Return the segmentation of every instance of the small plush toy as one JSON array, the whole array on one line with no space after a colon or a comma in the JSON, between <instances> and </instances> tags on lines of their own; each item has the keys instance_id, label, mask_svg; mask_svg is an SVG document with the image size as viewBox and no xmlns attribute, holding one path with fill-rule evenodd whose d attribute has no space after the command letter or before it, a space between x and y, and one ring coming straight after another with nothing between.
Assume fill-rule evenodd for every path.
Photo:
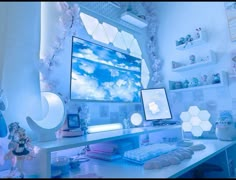
<instances>
[{"instance_id":1,"label":"small plush toy","mask_svg":"<svg viewBox=\"0 0 236 180\"><path fill-rule=\"evenodd\" d=\"M193 77L190 85L192 87L198 86L199 84L199 80L195 77Z\"/></svg>"},{"instance_id":2,"label":"small plush toy","mask_svg":"<svg viewBox=\"0 0 236 180\"><path fill-rule=\"evenodd\" d=\"M216 125L216 129L215 134L216 132L216 137L220 140L232 140L236 139L236 132L235 123L233 119L233 117L230 111L225 111L227 110L220 112L220 117L218 119L215 124Z\"/></svg>"}]
</instances>

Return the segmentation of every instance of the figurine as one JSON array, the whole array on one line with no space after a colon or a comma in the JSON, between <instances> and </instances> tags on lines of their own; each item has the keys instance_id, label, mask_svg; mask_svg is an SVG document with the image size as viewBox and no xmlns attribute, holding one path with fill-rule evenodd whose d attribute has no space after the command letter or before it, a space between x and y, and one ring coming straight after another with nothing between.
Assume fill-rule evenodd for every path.
<instances>
[{"instance_id":1,"label":"figurine","mask_svg":"<svg viewBox=\"0 0 236 180\"><path fill-rule=\"evenodd\" d=\"M191 55L189 56L190 64L194 64L196 61L195 55Z\"/></svg>"},{"instance_id":2,"label":"figurine","mask_svg":"<svg viewBox=\"0 0 236 180\"><path fill-rule=\"evenodd\" d=\"M191 37L192 36L188 34L185 39L185 42L184 49L190 41L191 45L192 44L193 38Z\"/></svg>"},{"instance_id":3,"label":"figurine","mask_svg":"<svg viewBox=\"0 0 236 180\"><path fill-rule=\"evenodd\" d=\"M190 87L194 87L199 85L199 80L198 79L194 77L193 79L192 77L192 81L190 85L192 86Z\"/></svg>"},{"instance_id":4,"label":"figurine","mask_svg":"<svg viewBox=\"0 0 236 180\"><path fill-rule=\"evenodd\" d=\"M10 177L14 177L14 176L16 172L16 167L20 174L19 176L20 178L24 178L23 169L23 164L25 159L32 159L34 156L33 147L31 146L29 137L27 137L25 133L25 129L24 129L18 125L20 124L16 122L14 122L9 125L9 133L8 139L10 139L11 140L8 146L9 152L5 155L5 159L11 159L12 166L10 172Z\"/></svg>"},{"instance_id":5,"label":"figurine","mask_svg":"<svg viewBox=\"0 0 236 180\"><path fill-rule=\"evenodd\" d=\"M200 28L196 28L197 34L196 35L196 39L200 38L200 34L201 28L199 27Z\"/></svg>"},{"instance_id":6,"label":"figurine","mask_svg":"<svg viewBox=\"0 0 236 180\"><path fill-rule=\"evenodd\" d=\"M219 118L216 122L215 124L216 126L216 137L220 140L235 140L236 136L235 122L233 121L233 117L230 111L225 110L220 113L220 117Z\"/></svg>"},{"instance_id":7,"label":"figurine","mask_svg":"<svg viewBox=\"0 0 236 180\"><path fill-rule=\"evenodd\" d=\"M183 88L188 88L189 86L189 81L187 80L186 79L183 83Z\"/></svg>"},{"instance_id":8,"label":"figurine","mask_svg":"<svg viewBox=\"0 0 236 180\"><path fill-rule=\"evenodd\" d=\"M212 75L213 79L212 80L212 84L215 84L220 83L220 75L221 74L217 73Z\"/></svg>"},{"instance_id":9,"label":"figurine","mask_svg":"<svg viewBox=\"0 0 236 180\"><path fill-rule=\"evenodd\" d=\"M186 42L184 37L181 37L179 41L179 43L180 45L185 43Z\"/></svg>"},{"instance_id":10,"label":"figurine","mask_svg":"<svg viewBox=\"0 0 236 180\"><path fill-rule=\"evenodd\" d=\"M14 176L16 172L16 164L17 160L16 156L13 155L13 150L15 149L17 140L15 135L17 130L20 128L19 124L18 122L14 122L8 125L9 132L8 139L10 139L10 141L8 145L8 150L9 150L7 154L5 156L6 161L8 159L12 160L11 161L11 163L10 176Z\"/></svg>"},{"instance_id":11,"label":"figurine","mask_svg":"<svg viewBox=\"0 0 236 180\"><path fill-rule=\"evenodd\" d=\"M202 85L207 85L208 84L207 80L208 76L206 75L204 75L201 77L202 81Z\"/></svg>"}]
</instances>

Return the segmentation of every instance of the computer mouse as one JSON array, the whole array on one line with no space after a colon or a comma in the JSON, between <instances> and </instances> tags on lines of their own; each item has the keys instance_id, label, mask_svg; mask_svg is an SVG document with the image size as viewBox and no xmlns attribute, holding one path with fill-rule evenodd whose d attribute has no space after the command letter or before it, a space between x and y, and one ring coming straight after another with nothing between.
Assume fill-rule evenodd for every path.
<instances>
[{"instance_id":1,"label":"computer mouse","mask_svg":"<svg viewBox=\"0 0 236 180\"><path fill-rule=\"evenodd\" d=\"M191 150L196 151L202 150L206 148L207 147L203 144L195 144L197 145L193 145L189 147Z\"/></svg>"}]
</instances>

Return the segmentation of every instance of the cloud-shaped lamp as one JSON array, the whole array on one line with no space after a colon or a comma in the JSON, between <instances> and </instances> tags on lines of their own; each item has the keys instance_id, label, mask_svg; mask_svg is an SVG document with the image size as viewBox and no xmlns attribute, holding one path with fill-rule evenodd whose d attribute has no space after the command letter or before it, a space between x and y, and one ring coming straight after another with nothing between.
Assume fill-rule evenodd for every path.
<instances>
[{"instance_id":1,"label":"cloud-shaped lamp","mask_svg":"<svg viewBox=\"0 0 236 180\"><path fill-rule=\"evenodd\" d=\"M200 137L203 133L205 130L206 132L211 130L212 125L209 120L210 116L209 112L206 110L201 110L196 106L190 106L188 111L180 113L180 117L182 121L182 130L185 132L191 132L193 136L198 137Z\"/></svg>"},{"instance_id":2,"label":"cloud-shaped lamp","mask_svg":"<svg viewBox=\"0 0 236 180\"><path fill-rule=\"evenodd\" d=\"M49 92L43 92L41 93L42 101L42 106L44 113L44 118L40 120L34 121L30 116L26 117L27 122L29 126L33 131L37 133L39 137L39 141L46 141L55 140L56 138L56 131L60 129L64 123L65 119L65 113L64 104L60 97L56 94Z\"/></svg>"}]
</instances>

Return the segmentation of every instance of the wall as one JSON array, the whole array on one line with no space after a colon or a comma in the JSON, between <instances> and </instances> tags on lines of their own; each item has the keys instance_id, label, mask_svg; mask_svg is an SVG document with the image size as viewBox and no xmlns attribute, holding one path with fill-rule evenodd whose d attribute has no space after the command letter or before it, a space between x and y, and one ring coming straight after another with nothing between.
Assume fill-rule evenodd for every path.
<instances>
[{"instance_id":1,"label":"wall","mask_svg":"<svg viewBox=\"0 0 236 180\"><path fill-rule=\"evenodd\" d=\"M159 22L158 42L160 55L164 60L163 75L164 73L166 89L169 89L168 84L168 80L183 80L190 77L199 76L203 74L210 74L214 72L223 71L230 72L230 52L236 48L235 42L231 42L226 17L224 6L224 2L162 2L158 3L157 2ZM218 117L219 110L232 110L232 98L235 98L235 93L233 90L235 86L235 80L229 78L229 86L190 91L185 91L181 93L174 93L167 91L170 98L170 105L175 118L178 119L181 112L187 110L190 105L197 105L201 108L209 110L211 117L211 121L214 122ZM180 62L188 57L192 54L200 55L204 53L211 48L216 54L217 63L213 65L208 65L201 68L197 68L189 71L179 72L171 72L171 61L176 61ZM208 40L205 45L199 46L183 51L175 49L175 41L181 37L185 37L186 35L195 31L198 27L204 28L207 32Z\"/></svg>"},{"instance_id":2,"label":"wall","mask_svg":"<svg viewBox=\"0 0 236 180\"><path fill-rule=\"evenodd\" d=\"M4 90L6 96L8 100L8 107L3 113L7 125L13 122L19 122L20 126L26 129L27 134L29 134L31 138L34 138L35 133L32 132L26 121L26 116L31 116L38 119L41 115L41 105L39 77L38 69L36 67L38 63L39 57L40 9L40 2L16 2L12 3L8 2L0 2L0 19L1 23L0 30L0 65L1 63L0 72L0 78L1 86ZM1 149L5 154L8 149L8 144L7 146L8 138L0 138L0 146L2 145L3 149ZM8 160L4 166L0 165L0 169L6 168L5 165L9 165ZM30 166L34 167L31 163L27 169L31 169Z\"/></svg>"},{"instance_id":3,"label":"wall","mask_svg":"<svg viewBox=\"0 0 236 180\"><path fill-rule=\"evenodd\" d=\"M44 84L50 81L52 85L55 84L53 91L60 94L67 100L66 105L67 113L77 113L79 105L86 103L89 108L90 120L88 125L122 122L124 118L124 111L129 115L133 112L137 111L142 112L142 108L140 103L116 103L92 102L70 101L70 76L71 54L71 38L72 34L68 33L63 44L63 50L56 56L57 66L53 67L52 71L49 75L50 77L45 81L41 82L41 90L48 90L46 85ZM146 44L145 43L146 38L145 30L139 29L120 20L121 9L118 9L106 3L101 2L95 3L80 2L78 4L81 11L89 14L96 17L102 22L106 22L118 27L119 30L124 30L128 32L132 33L139 42L142 49L144 58L148 58L145 49ZM55 40L59 33L60 36L61 31L58 19L62 13L57 3L47 2L42 2L42 18L43 22L41 27L42 31L41 42L41 55L42 57L48 54L55 43ZM114 47L94 40L86 31L82 24L78 24L75 28L76 28L76 36L96 43L105 46L124 52L124 51ZM71 7L76 3L68 3Z\"/></svg>"},{"instance_id":4,"label":"wall","mask_svg":"<svg viewBox=\"0 0 236 180\"><path fill-rule=\"evenodd\" d=\"M29 115L36 118L40 117L41 111L41 105L39 81L39 75L36 66L39 59L39 41L40 15L39 17L40 9L40 3L24 3L5 3L2 8L6 8L6 18L2 20L5 28L4 38L6 40L0 43L3 47L4 55L1 60L4 64L4 68L2 74L2 86L6 95L8 99L8 109L4 112L4 116L8 124L15 121L20 122L20 125L30 131L25 118Z\"/></svg>"}]
</instances>

